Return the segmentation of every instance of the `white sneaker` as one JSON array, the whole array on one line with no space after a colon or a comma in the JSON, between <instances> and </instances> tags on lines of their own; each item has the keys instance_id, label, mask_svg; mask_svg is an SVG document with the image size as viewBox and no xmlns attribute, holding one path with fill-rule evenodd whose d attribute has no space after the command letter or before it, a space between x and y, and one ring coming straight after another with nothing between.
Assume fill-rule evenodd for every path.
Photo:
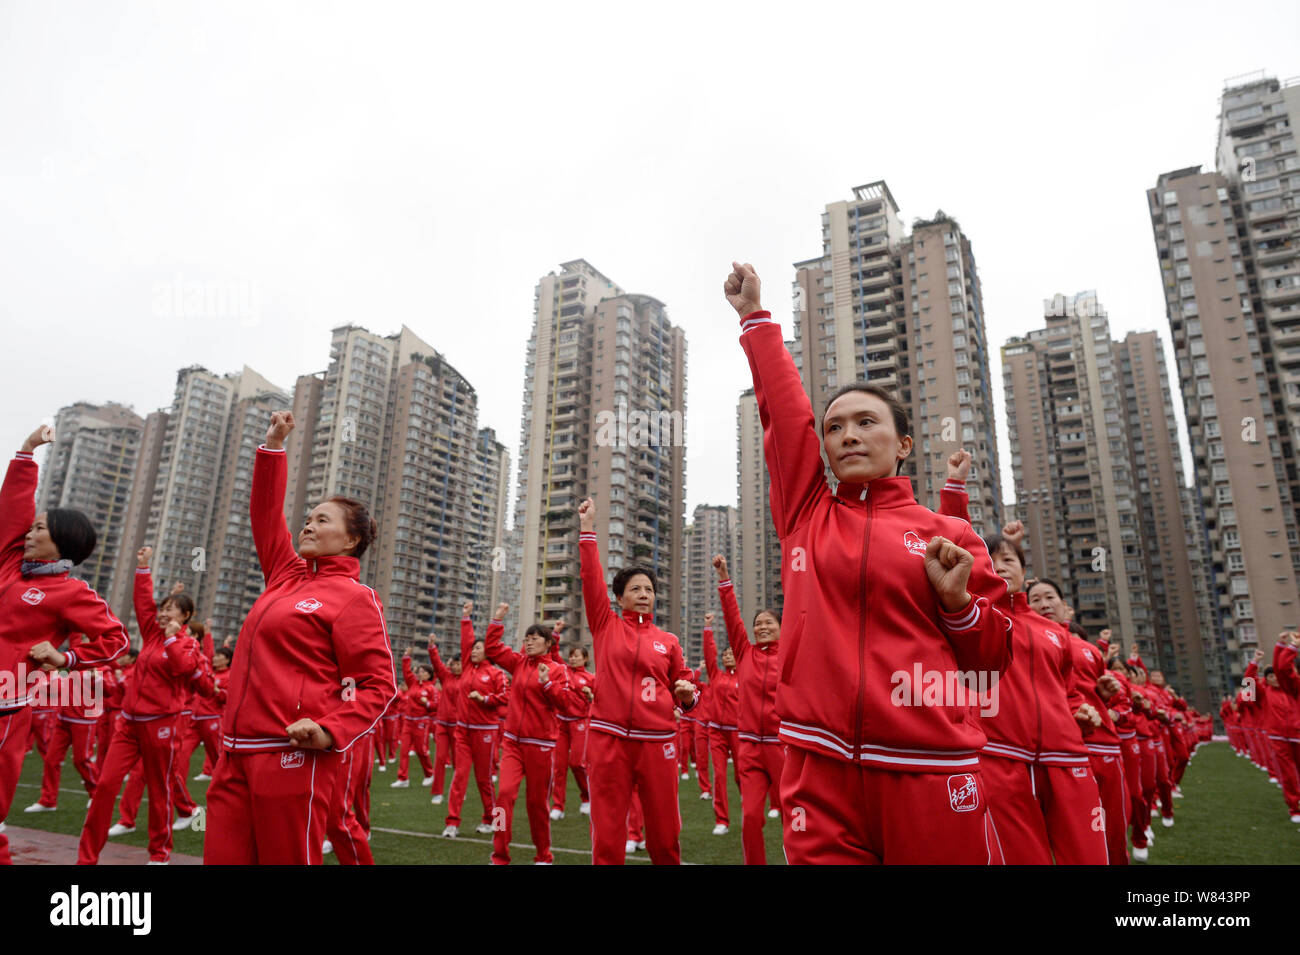
<instances>
[{"instance_id":1,"label":"white sneaker","mask_svg":"<svg viewBox=\"0 0 1300 955\"><path fill-rule=\"evenodd\" d=\"M541 866L550 866L554 864L550 862L546 862L536 861L532 865Z\"/></svg>"},{"instance_id":2,"label":"white sneaker","mask_svg":"<svg viewBox=\"0 0 1300 955\"><path fill-rule=\"evenodd\" d=\"M1144 832L1148 845L1152 845L1154 842L1154 836L1152 828L1149 825Z\"/></svg>"},{"instance_id":3,"label":"white sneaker","mask_svg":"<svg viewBox=\"0 0 1300 955\"><path fill-rule=\"evenodd\" d=\"M683 780L689 780L690 777L688 772L682 772L680 778Z\"/></svg>"},{"instance_id":4,"label":"white sneaker","mask_svg":"<svg viewBox=\"0 0 1300 955\"><path fill-rule=\"evenodd\" d=\"M322 855L328 855L333 853L333 848L332 843L327 839L322 845Z\"/></svg>"},{"instance_id":5,"label":"white sneaker","mask_svg":"<svg viewBox=\"0 0 1300 955\"><path fill-rule=\"evenodd\" d=\"M1150 815L1153 818L1160 814L1160 809L1158 805L1152 807Z\"/></svg>"},{"instance_id":6,"label":"white sneaker","mask_svg":"<svg viewBox=\"0 0 1300 955\"><path fill-rule=\"evenodd\" d=\"M482 834L490 834L494 831L491 824L485 823L480 823L476 828L476 832Z\"/></svg>"},{"instance_id":7,"label":"white sneaker","mask_svg":"<svg viewBox=\"0 0 1300 955\"><path fill-rule=\"evenodd\" d=\"M379 764L378 769L379 772L386 772L386 764Z\"/></svg>"},{"instance_id":8,"label":"white sneaker","mask_svg":"<svg viewBox=\"0 0 1300 955\"><path fill-rule=\"evenodd\" d=\"M112 837L133 833L137 830L135 826L126 826L119 822L115 824L108 830L108 836Z\"/></svg>"},{"instance_id":9,"label":"white sneaker","mask_svg":"<svg viewBox=\"0 0 1300 955\"><path fill-rule=\"evenodd\" d=\"M162 866L169 865L169 861L154 860L150 860L145 864L151 866L156 865L160 865Z\"/></svg>"},{"instance_id":10,"label":"white sneaker","mask_svg":"<svg viewBox=\"0 0 1300 955\"><path fill-rule=\"evenodd\" d=\"M93 797L89 797L87 800L87 808L89 809L90 807L93 803Z\"/></svg>"},{"instance_id":11,"label":"white sneaker","mask_svg":"<svg viewBox=\"0 0 1300 955\"><path fill-rule=\"evenodd\" d=\"M7 827L6 826L5 822L0 822L0 833L3 833Z\"/></svg>"},{"instance_id":12,"label":"white sneaker","mask_svg":"<svg viewBox=\"0 0 1300 955\"><path fill-rule=\"evenodd\" d=\"M178 817L171 827L173 831L178 831L190 828L193 822L199 815L197 809L193 815L182 816Z\"/></svg>"},{"instance_id":13,"label":"white sneaker","mask_svg":"<svg viewBox=\"0 0 1300 955\"><path fill-rule=\"evenodd\" d=\"M458 827L453 825L449 825L442 831L442 837L447 838L457 838L459 833Z\"/></svg>"},{"instance_id":14,"label":"white sneaker","mask_svg":"<svg viewBox=\"0 0 1300 955\"><path fill-rule=\"evenodd\" d=\"M492 782L497 784L498 780L498 775L493 773L492 778Z\"/></svg>"},{"instance_id":15,"label":"white sneaker","mask_svg":"<svg viewBox=\"0 0 1300 955\"><path fill-rule=\"evenodd\" d=\"M582 802L580 805L580 814L590 815L590 802Z\"/></svg>"},{"instance_id":16,"label":"white sneaker","mask_svg":"<svg viewBox=\"0 0 1300 955\"><path fill-rule=\"evenodd\" d=\"M637 848L637 842L633 840L627 840L625 846L625 853L629 854L635 852Z\"/></svg>"},{"instance_id":17,"label":"white sneaker","mask_svg":"<svg viewBox=\"0 0 1300 955\"><path fill-rule=\"evenodd\" d=\"M646 849L646 842L643 840L637 842L636 846L638 850L643 851Z\"/></svg>"},{"instance_id":18,"label":"white sneaker","mask_svg":"<svg viewBox=\"0 0 1300 955\"><path fill-rule=\"evenodd\" d=\"M553 808L549 814L550 819L554 821L564 819L564 813L557 808Z\"/></svg>"},{"instance_id":19,"label":"white sneaker","mask_svg":"<svg viewBox=\"0 0 1300 955\"><path fill-rule=\"evenodd\" d=\"M715 825L712 831L712 835L726 835L729 831L729 827L725 824L719 823Z\"/></svg>"},{"instance_id":20,"label":"white sneaker","mask_svg":"<svg viewBox=\"0 0 1300 955\"><path fill-rule=\"evenodd\" d=\"M390 788L409 788L409 780L397 779L390 786Z\"/></svg>"},{"instance_id":21,"label":"white sneaker","mask_svg":"<svg viewBox=\"0 0 1300 955\"><path fill-rule=\"evenodd\" d=\"M56 806L46 806L38 802L37 802L23 809L25 813L32 813L51 812L56 811Z\"/></svg>"},{"instance_id":22,"label":"white sneaker","mask_svg":"<svg viewBox=\"0 0 1300 955\"><path fill-rule=\"evenodd\" d=\"M1300 814L1292 813L1289 819L1294 823L1300 823Z\"/></svg>"},{"instance_id":23,"label":"white sneaker","mask_svg":"<svg viewBox=\"0 0 1300 955\"><path fill-rule=\"evenodd\" d=\"M1136 862L1146 862L1149 857L1149 852L1148 848L1142 848L1134 847L1132 850L1132 860Z\"/></svg>"},{"instance_id":24,"label":"white sneaker","mask_svg":"<svg viewBox=\"0 0 1300 955\"><path fill-rule=\"evenodd\" d=\"M435 805L439 805L443 803L444 799L443 794L437 794L432 797L431 803Z\"/></svg>"},{"instance_id":25,"label":"white sneaker","mask_svg":"<svg viewBox=\"0 0 1300 955\"><path fill-rule=\"evenodd\" d=\"M1175 823L1174 817L1165 817L1161 816L1162 825L1167 828L1173 827Z\"/></svg>"},{"instance_id":26,"label":"white sneaker","mask_svg":"<svg viewBox=\"0 0 1300 955\"><path fill-rule=\"evenodd\" d=\"M768 813L768 817L774 819L780 817L780 812L776 809L770 809Z\"/></svg>"},{"instance_id":27,"label":"white sneaker","mask_svg":"<svg viewBox=\"0 0 1300 955\"><path fill-rule=\"evenodd\" d=\"M700 795L700 799L705 800L711 800L712 798L711 793L707 792L702 792Z\"/></svg>"},{"instance_id":28,"label":"white sneaker","mask_svg":"<svg viewBox=\"0 0 1300 955\"><path fill-rule=\"evenodd\" d=\"M413 757L418 755L414 749L408 751L408 755Z\"/></svg>"},{"instance_id":29,"label":"white sneaker","mask_svg":"<svg viewBox=\"0 0 1300 955\"><path fill-rule=\"evenodd\" d=\"M205 773L201 772L193 777L192 776L193 781L209 781L212 777Z\"/></svg>"},{"instance_id":30,"label":"white sneaker","mask_svg":"<svg viewBox=\"0 0 1300 955\"><path fill-rule=\"evenodd\" d=\"M421 786L427 788L431 788L434 776L430 775L425 777L421 782Z\"/></svg>"}]
</instances>

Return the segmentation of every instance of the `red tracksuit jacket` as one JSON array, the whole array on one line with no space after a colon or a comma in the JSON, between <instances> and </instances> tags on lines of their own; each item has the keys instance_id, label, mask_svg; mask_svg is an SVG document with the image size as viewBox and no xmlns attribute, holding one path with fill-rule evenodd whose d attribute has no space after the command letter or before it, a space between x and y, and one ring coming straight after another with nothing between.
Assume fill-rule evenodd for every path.
<instances>
[{"instance_id":1,"label":"red tracksuit jacket","mask_svg":"<svg viewBox=\"0 0 1300 955\"><path fill-rule=\"evenodd\" d=\"M462 673L460 682L461 700L464 715L463 721L470 730L496 730L501 722L500 710L508 704L509 695L504 672L488 660L475 664L471 662L472 645L476 640L471 619L465 616L461 621L462 635ZM489 622L484 641L499 640L504 631L503 622L495 619ZM474 690L486 697L485 701L471 700L468 694Z\"/></svg>"},{"instance_id":2,"label":"red tracksuit jacket","mask_svg":"<svg viewBox=\"0 0 1300 955\"><path fill-rule=\"evenodd\" d=\"M124 718L130 720L148 719L180 713L189 697L195 672L201 670L199 645L185 628L172 637L166 637L158 623L151 574L149 568L137 568L134 583L134 608L142 639L142 645L133 668L133 674L124 696L122 709Z\"/></svg>"},{"instance_id":3,"label":"red tracksuit jacket","mask_svg":"<svg viewBox=\"0 0 1300 955\"><path fill-rule=\"evenodd\" d=\"M440 723L451 725L464 721L463 703L460 685L461 677L453 673L442 661L435 648L430 653L431 662L437 678L441 685L441 689L435 719Z\"/></svg>"},{"instance_id":4,"label":"red tracksuit jacket","mask_svg":"<svg viewBox=\"0 0 1300 955\"><path fill-rule=\"evenodd\" d=\"M24 538L34 520L38 470L31 455L19 452L9 464L0 494L0 674L10 674L0 680L0 711L29 704L28 686L19 684L18 669L20 663L28 673L36 667L27 657L31 647L46 640L59 647L75 632L87 637L77 648L66 651L68 670L92 668L113 660L128 648L129 642L125 629L98 594L85 583L66 574L23 576L21 572Z\"/></svg>"},{"instance_id":5,"label":"red tracksuit jacket","mask_svg":"<svg viewBox=\"0 0 1300 955\"><path fill-rule=\"evenodd\" d=\"M266 586L243 623L230 670L227 705L222 719L223 749L239 752L292 749L285 728L300 719L311 719L332 735L331 751L343 752L372 729L396 696L391 650L380 601L372 590L359 582L359 560L343 555L305 560L297 555L282 511L287 477L284 452L259 448L256 455L250 501L253 535Z\"/></svg>"},{"instance_id":6,"label":"red tracksuit jacket","mask_svg":"<svg viewBox=\"0 0 1300 955\"><path fill-rule=\"evenodd\" d=\"M431 718L438 708L438 693L432 681L420 682L414 671L409 657L403 656L402 665L405 688L398 693L398 713L404 717L411 719Z\"/></svg>"},{"instance_id":7,"label":"red tracksuit jacket","mask_svg":"<svg viewBox=\"0 0 1300 955\"><path fill-rule=\"evenodd\" d=\"M1261 725L1269 736L1287 739L1300 739L1300 706L1288 690L1284 670L1289 672L1295 657L1295 648L1278 643L1274 648L1274 671L1279 677L1279 688L1270 687L1264 678L1258 675L1259 667L1252 659L1243 677L1255 679L1257 699L1260 705Z\"/></svg>"},{"instance_id":8,"label":"red tracksuit jacket","mask_svg":"<svg viewBox=\"0 0 1300 955\"><path fill-rule=\"evenodd\" d=\"M589 721L589 729L634 740L674 740L677 735L674 688L676 680L691 680L691 671L685 666L678 637L655 626L652 615L615 615L601 566L596 534L584 532L579 535L583 599L588 625L592 633L596 667L596 689ZM694 709L694 700L681 709Z\"/></svg>"},{"instance_id":9,"label":"red tracksuit jacket","mask_svg":"<svg viewBox=\"0 0 1300 955\"><path fill-rule=\"evenodd\" d=\"M779 639L766 644L751 644L735 597L733 581L727 580L720 583L718 588L728 640L736 659L736 672L739 694L738 738L755 742L779 742L778 735L780 722L776 709L776 694L779 675Z\"/></svg>"},{"instance_id":10,"label":"red tracksuit jacket","mask_svg":"<svg viewBox=\"0 0 1300 955\"><path fill-rule=\"evenodd\" d=\"M508 648L500 640L502 629L489 628L485 648L488 658L511 674L508 706L503 732L505 737L520 742L548 747L553 746L558 735L557 714L561 712L575 718L586 706L586 698L568 682L568 668L546 655L535 657ZM548 680L543 686L538 677L538 666L543 663L548 666Z\"/></svg>"},{"instance_id":11,"label":"red tracksuit jacket","mask_svg":"<svg viewBox=\"0 0 1300 955\"><path fill-rule=\"evenodd\" d=\"M982 751L999 757L1046 765L1078 765L1087 763L1087 752L1079 727L1072 715L1082 702L1072 682L1074 662L1068 633L1059 625L1031 610L1023 593L1009 594L998 601L999 610L1012 621L1012 652L1015 663L1003 673L989 699L980 720L989 739Z\"/></svg>"},{"instance_id":12,"label":"red tracksuit jacket","mask_svg":"<svg viewBox=\"0 0 1300 955\"><path fill-rule=\"evenodd\" d=\"M1081 729L1084 742L1090 752L1105 755L1120 755L1118 730L1108 712L1108 704L1101 699L1097 686L1098 679L1106 672L1104 650L1072 633L1068 633L1073 657L1073 687L1081 702L1090 704L1099 714L1102 724L1098 727L1089 726Z\"/></svg>"},{"instance_id":13,"label":"red tracksuit jacket","mask_svg":"<svg viewBox=\"0 0 1300 955\"><path fill-rule=\"evenodd\" d=\"M891 696L898 675L921 671L1001 673L1010 662L1010 623L994 606L1007 586L994 572L986 547L966 521L939 515L916 503L908 477L883 477L865 485L841 483L833 494L826 482L815 418L794 362L768 312L760 311L743 317L741 342L750 364L763 429L774 525L782 542L785 633L781 648L777 706L782 719L780 738L788 744L857 764L899 771L947 773L978 767L978 752L988 740L970 706L895 706ZM929 539L942 535L973 554L974 563L967 588L974 599L957 614L943 614L924 570L924 556Z\"/></svg>"},{"instance_id":14,"label":"red tracksuit jacket","mask_svg":"<svg viewBox=\"0 0 1300 955\"><path fill-rule=\"evenodd\" d=\"M710 725L732 733L738 729L740 703L737 673L735 669L722 669L717 662L718 654L712 627L704 627L703 632L703 650L713 701L711 712Z\"/></svg>"}]
</instances>

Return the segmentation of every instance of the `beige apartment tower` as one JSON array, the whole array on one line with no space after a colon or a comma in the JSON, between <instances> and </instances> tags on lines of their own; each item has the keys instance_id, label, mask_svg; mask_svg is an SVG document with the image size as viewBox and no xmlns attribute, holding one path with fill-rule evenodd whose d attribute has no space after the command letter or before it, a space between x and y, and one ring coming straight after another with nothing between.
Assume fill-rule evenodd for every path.
<instances>
[{"instance_id":1,"label":"beige apartment tower","mask_svg":"<svg viewBox=\"0 0 1300 955\"><path fill-rule=\"evenodd\" d=\"M687 527L685 571L685 609L683 631L678 634L690 665L697 665L703 653L702 636L705 613L715 612L714 628L716 646L721 649L729 645L717 588L717 575L712 565L713 555L720 554L727 558L729 573L735 573L733 548L736 524L736 508L722 505L697 505L693 512L693 523Z\"/></svg>"},{"instance_id":2,"label":"beige apartment tower","mask_svg":"<svg viewBox=\"0 0 1300 955\"><path fill-rule=\"evenodd\" d=\"M934 507L945 479L947 457L964 446L973 456L969 485L971 520L977 528L999 526L1002 506L988 343L985 335L982 293L971 243L956 220L940 211L931 219L915 219L910 235L904 228L897 205L885 181L855 187L853 199L828 203L822 216L822 256L796 264L794 355L817 415L837 389L856 380L868 380L895 391L909 412L915 447L902 472L912 478L918 500Z\"/></svg>"},{"instance_id":3,"label":"beige apartment tower","mask_svg":"<svg viewBox=\"0 0 1300 955\"><path fill-rule=\"evenodd\" d=\"M763 435L757 401L752 388L740 395L737 407L737 468L738 504L735 519L735 557L729 564L742 615L748 624L761 609L773 609L780 613L784 607L781 583L782 553L771 514L770 481L763 452Z\"/></svg>"}]
</instances>

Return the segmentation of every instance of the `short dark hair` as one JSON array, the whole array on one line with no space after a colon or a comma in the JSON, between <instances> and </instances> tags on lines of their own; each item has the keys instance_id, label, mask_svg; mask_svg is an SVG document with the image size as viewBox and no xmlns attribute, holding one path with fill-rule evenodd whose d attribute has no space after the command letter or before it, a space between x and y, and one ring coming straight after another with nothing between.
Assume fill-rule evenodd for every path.
<instances>
[{"instance_id":1,"label":"short dark hair","mask_svg":"<svg viewBox=\"0 0 1300 955\"><path fill-rule=\"evenodd\" d=\"M1032 582L1027 589L1026 593L1034 587L1041 584L1049 586L1054 590L1059 598L1063 600L1064 596L1059 586L1053 581L1047 578L1039 577Z\"/></svg>"},{"instance_id":2,"label":"short dark hair","mask_svg":"<svg viewBox=\"0 0 1300 955\"><path fill-rule=\"evenodd\" d=\"M657 578L654 571L649 567L638 565L631 565L618 571L613 581L613 589L616 597L621 598L627 584L635 575L646 575L650 581L652 589L657 593Z\"/></svg>"},{"instance_id":3,"label":"short dark hair","mask_svg":"<svg viewBox=\"0 0 1300 955\"><path fill-rule=\"evenodd\" d=\"M535 623L527 628L523 637L534 635L542 636L550 642L551 632L547 630L541 625Z\"/></svg>"},{"instance_id":4,"label":"short dark hair","mask_svg":"<svg viewBox=\"0 0 1300 955\"><path fill-rule=\"evenodd\" d=\"M1262 671L1262 675L1266 677L1269 675L1275 673L1273 665L1266 665Z\"/></svg>"},{"instance_id":5,"label":"short dark hair","mask_svg":"<svg viewBox=\"0 0 1300 955\"><path fill-rule=\"evenodd\" d=\"M991 559L1003 545L1010 549L1018 560L1022 569L1026 569L1026 560L1022 549L1019 544L1009 538L1005 537L1000 533L984 536L984 543Z\"/></svg>"},{"instance_id":6,"label":"short dark hair","mask_svg":"<svg viewBox=\"0 0 1300 955\"><path fill-rule=\"evenodd\" d=\"M326 502L339 505L345 513L345 524L348 534L358 538L358 542L349 555L360 559L377 535L377 526L363 503L355 499L337 495L329 498Z\"/></svg>"},{"instance_id":7,"label":"short dark hair","mask_svg":"<svg viewBox=\"0 0 1300 955\"><path fill-rule=\"evenodd\" d=\"M214 650L214 659L216 655L223 655L227 658L228 662L233 660L233 650L226 647L219 647Z\"/></svg>"},{"instance_id":8,"label":"short dark hair","mask_svg":"<svg viewBox=\"0 0 1300 955\"><path fill-rule=\"evenodd\" d=\"M885 403L891 414L898 437L911 436L909 419L907 410L895 393L879 385L864 381L856 381L838 389L825 404L821 420L823 437L825 428L825 418L834 402L844 396L854 392L862 392L876 397ZM903 461L899 459L896 468L896 474L901 473Z\"/></svg>"},{"instance_id":9,"label":"short dark hair","mask_svg":"<svg viewBox=\"0 0 1300 955\"><path fill-rule=\"evenodd\" d=\"M165 607L169 603L174 604L184 617L184 623L188 624L189 620L193 617L195 610L195 606L191 597L183 592L178 594L170 594L159 603L159 608Z\"/></svg>"},{"instance_id":10,"label":"short dark hair","mask_svg":"<svg viewBox=\"0 0 1300 955\"><path fill-rule=\"evenodd\" d=\"M770 607L763 607L756 612L751 623L751 627L755 625L758 617L765 613L770 615L780 624L782 620L780 612Z\"/></svg>"},{"instance_id":11,"label":"short dark hair","mask_svg":"<svg viewBox=\"0 0 1300 955\"><path fill-rule=\"evenodd\" d=\"M75 566L81 563L93 554L97 541L96 532L88 517L80 510L68 508L51 508L46 511L46 526L52 542L58 551L61 559L70 559Z\"/></svg>"},{"instance_id":12,"label":"short dark hair","mask_svg":"<svg viewBox=\"0 0 1300 955\"><path fill-rule=\"evenodd\" d=\"M576 643L569 646L568 653L571 654L574 652L580 652L583 656L584 662L590 659L589 654L585 646L579 643Z\"/></svg>"}]
</instances>

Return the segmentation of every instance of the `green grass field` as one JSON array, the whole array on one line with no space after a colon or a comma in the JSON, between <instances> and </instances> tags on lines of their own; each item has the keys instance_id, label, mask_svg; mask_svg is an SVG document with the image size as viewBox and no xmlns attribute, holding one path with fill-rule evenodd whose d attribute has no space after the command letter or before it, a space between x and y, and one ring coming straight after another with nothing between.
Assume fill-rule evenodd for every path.
<instances>
[{"instance_id":1,"label":"green grass field","mask_svg":"<svg viewBox=\"0 0 1300 955\"><path fill-rule=\"evenodd\" d=\"M1290 823L1280 790L1246 760L1235 756L1226 742L1204 745L1188 767L1181 786L1186 798L1176 801L1177 822L1173 828L1153 827L1156 838L1148 864L1294 864L1300 861L1300 825ZM374 772L372 790L372 850L378 864L486 864L491 852L490 837L473 833L482 810L472 779L462 818L463 839L441 839L447 805L431 806L430 793L413 778L409 789L390 789L396 769L391 763L387 773ZM699 799L695 778L681 782L682 861L700 864L741 864L739 795L729 771L731 832L714 837L712 803ZM20 784L8 821L11 825L72 834L79 834L87 800L69 758L62 777L59 810L53 813L23 814L22 809L38 798L41 766L35 753L28 754ZM567 818L551 824L556 864L589 864L590 842L586 816L577 813L578 797L571 776ZM522 797L515 812L512 856L516 864L533 861ZM782 864L779 821L769 819L765 828L769 864ZM175 851L195 855L202 854L202 833L190 831L175 832ZM135 833L110 841L146 847L145 810L143 806ZM202 804L207 783L190 781L190 793ZM189 775L197 774L202 764L202 751L195 754ZM629 863L647 863L645 852L629 855Z\"/></svg>"}]
</instances>

